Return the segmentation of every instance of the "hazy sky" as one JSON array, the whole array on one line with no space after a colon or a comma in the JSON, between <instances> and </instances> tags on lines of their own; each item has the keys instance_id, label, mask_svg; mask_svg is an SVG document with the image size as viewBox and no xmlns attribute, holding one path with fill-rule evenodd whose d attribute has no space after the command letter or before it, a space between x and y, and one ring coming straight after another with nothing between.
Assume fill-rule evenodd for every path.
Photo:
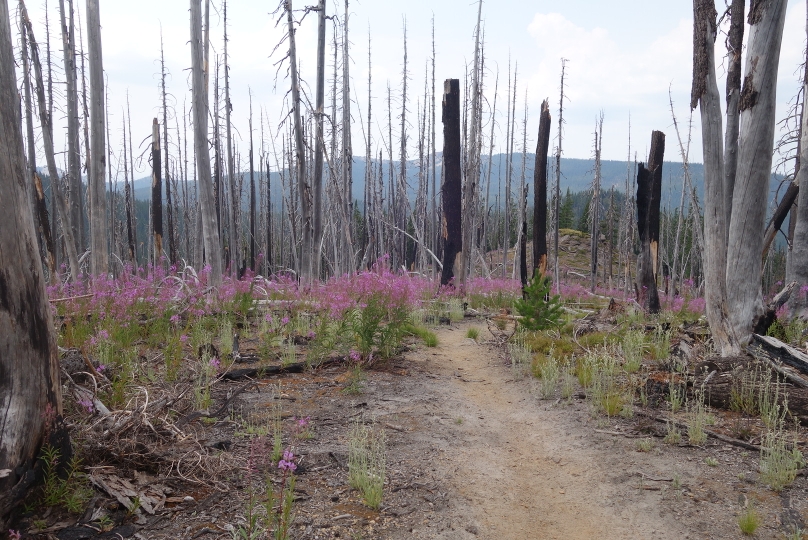
<instances>
[{"instance_id":1,"label":"hazy sky","mask_svg":"<svg viewBox=\"0 0 808 540\"><path fill-rule=\"evenodd\" d=\"M495 153L504 149L505 100L509 58L517 72L517 151L522 149L522 121L527 97L528 150L534 149L541 99L550 98L554 132L552 146L556 143L561 57L568 58L563 149L565 157L590 158L596 116L604 112L603 159L626 159L631 116L631 146L644 161L653 128L664 131L668 137L666 159L680 160L667 97L670 88L680 125L687 129L691 75L692 3L688 1L636 0L593 1L589 0L500 0L483 4L487 103L484 121L489 124L495 78L500 72ZM469 0L352 0L349 9L354 154L364 155L364 126L367 117L368 33L372 42L373 149L384 148L381 136L387 132L387 86L389 81L393 97L394 148L399 148L404 23L407 28L409 138L415 142L417 101L423 105L427 69L431 54L432 18L435 23L438 138L441 147L440 102L443 79L464 77L465 65L472 60L477 3ZM136 145L150 135L152 117L159 114L159 80L160 30L163 36L172 102L181 115L184 102L190 103L188 2L180 0L140 0L136 2L101 0L104 67L109 80L111 137L115 148L120 147L122 112L128 90ZM231 0L228 7L233 115L241 154L246 157L248 140L249 88L253 95L255 138L259 145L259 110L264 110L273 135L285 114L282 101L289 85L284 64L276 80L276 62L284 56L285 50L271 54L286 28L275 26L277 1ZM790 0L782 49L778 87L778 118L782 118L799 87L799 66L804 55L806 22L805 1ZM316 43L316 13L304 18L296 36L301 70L313 102ZM222 53L221 0L211 1L217 11L211 15L213 49ZM38 39L44 40L44 2L29 5ZM694 115L691 161L701 161L699 114ZM50 0L52 30L58 27L57 1ZM343 17L345 4L328 3L328 12ZM55 58L61 63L58 34L52 36ZM721 36L715 54L720 61L725 53ZM79 13L84 19L84 1L75 0ZM330 73L333 54L330 44L326 52ZM723 94L723 66L719 66L719 85ZM409 145L409 157L417 156L414 144ZM57 126L64 125L63 116L56 115ZM295 9L304 8L303 2L295 2ZM57 147L65 138L57 134ZM328 40L334 34L329 23ZM145 162L138 169L145 173Z\"/></svg>"}]
</instances>

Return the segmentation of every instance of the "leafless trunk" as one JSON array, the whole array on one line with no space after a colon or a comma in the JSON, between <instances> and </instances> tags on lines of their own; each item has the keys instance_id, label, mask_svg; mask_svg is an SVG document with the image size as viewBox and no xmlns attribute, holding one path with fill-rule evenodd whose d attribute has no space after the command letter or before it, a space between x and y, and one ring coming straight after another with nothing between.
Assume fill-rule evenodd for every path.
<instances>
[{"instance_id":1,"label":"leafless trunk","mask_svg":"<svg viewBox=\"0 0 808 540\"><path fill-rule=\"evenodd\" d=\"M80 271L76 249L76 245L71 226L68 207L59 185L59 174L56 166L53 143L53 135L52 118L48 112L37 43L34 36L31 23L24 4L21 0L20 5L20 11L28 37L32 64L34 71L36 89L43 143L48 171L55 197L54 205L62 225L66 253L71 274L71 280L75 282L80 278Z\"/></svg>"},{"instance_id":2,"label":"leafless trunk","mask_svg":"<svg viewBox=\"0 0 808 540\"><path fill-rule=\"evenodd\" d=\"M534 275L543 276L547 269L547 167L551 121L549 109L549 102L545 99L541 104L540 120L535 158L534 177L534 213L533 236L533 259Z\"/></svg>"},{"instance_id":3,"label":"leafless trunk","mask_svg":"<svg viewBox=\"0 0 808 540\"><path fill-rule=\"evenodd\" d=\"M760 202L767 200L771 171L775 121L776 88L780 51L787 5L786 0L772 0L768 2L757 2L752 5L749 14L750 27L744 82L739 101L741 130L739 136L737 169L727 247L726 280L729 319L739 343L744 344L749 340L754 326L763 313L763 302L760 278L761 272L761 253L766 206Z\"/></svg>"},{"instance_id":4,"label":"leafless trunk","mask_svg":"<svg viewBox=\"0 0 808 540\"><path fill-rule=\"evenodd\" d=\"M90 263L90 271L93 276L105 275L108 271L108 261L109 257L105 222L106 216L105 172L106 168L104 97L104 87L99 0L87 0L87 12L86 16L90 79L90 133L91 141L90 164L88 180L88 189L91 212L90 221L91 252Z\"/></svg>"},{"instance_id":5,"label":"leafless trunk","mask_svg":"<svg viewBox=\"0 0 808 540\"><path fill-rule=\"evenodd\" d=\"M14 507L20 502L35 479L34 465L41 446L50 435L59 434L56 422L61 422L61 399L56 342L52 330L51 309L48 303L28 196L23 142L17 106L18 99L8 2L0 2L0 137L3 147L0 157L0 197L5 209L0 215L0 329L0 387L0 530L6 530L6 518Z\"/></svg>"},{"instance_id":6,"label":"leafless trunk","mask_svg":"<svg viewBox=\"0 0 808 540\"><path fill-rule=\"evenodd\" d=\"M307 178L305 152L301 114L302 103L300 97L294 22L291 0L285 0L284 5L287 17L291 79L292 106L294 123L295 151L297 179L300 200L302 239L300 267L300 276L304 283L309 283L314 279L313 254L312 199L312 190Z\"/></svg>"},{"instance_id":7,"label":"leafless trunk","mask_svg":"<svg viewBox=\"0 0 808 540\"><path fill-rule=\"evenodd\" d=\"M554 279L556 290L558 290L560 284L559 265L559 225L560 195L561 162L562 150L563 128L563 117L565 78L566 59L561 58L562 67L560 89L559 111L558 132L558 143L556 148L555 171L556 175L555 190L555 210L554 214L555 218L554 231Z\"/></svg>"},{"instance_id":8,"label":"leafless trunk","mask_svg":"<svg viewBox=\"0 0 808 540\"><path fill-rule=\"evenodd\" d=\"M75 35L73 1L68 0L68 13L65 12L64 0L59 0L65 76L66 78L65 97L67 104L67 137L69 197L71 224L76 242L76 249L80 250L84 247L83 222L83 193L81 177L81 164L79 131L78 100L75 55Z\"/></svg>"},{"instance_id":9,"label":"leafless trunk","mask_svg":"<svg viewBox=\"0 0 808 540\"><path fill-rule=\"evenodd\" d=\"M597 280L597 276L599 239L600 233L600 218L599 214L600 206L601 166L602 135L603 117L602 111L596 125L594 154L595 156L595 172L592 189L592 196L590 204L590 211L591 229L590 227L591 275L590 290L594 293ZM661 159L659 163L661 169Z\"/></svg>"},{"instance_id":10,"label":"leafless trunk","mask_svg":"<svg viewBox=\"0 0 808 540\"><path fill-rule=\"evenodd\" d=\"M705 197L704 234L705 238L704 267L706 312L714 341L723 354L730 354L737 346L737 338L731 331L728 320L726 276L727 264L726 254L727 246L726 242L728 225L723 186L724 176L724 165L722 141L722 124L719 93L715 73L714 44L716 36L716 12L714 3L710 0L694 0L694 74L691 98L691 109L699 103L702 122L702 135L704 159ZM748 283L744 286L754 286Z\"/></svg>"},{"instance_id":11,"label":"leafless trunk","mask_svg":"<svg viewBox=\"0 0 808 540\"><path fill-rule=\"evenodd\" d=\"M209 66L208 57L203 55L201 20L201 0L190 0L191 21L192 77L194 142L197 165L197 177L205 255L206 260L211 268L211 284L217 288L222 282L222 263L216 219L210 170L210 159L207 134L208 105L206 75Z\"/></svg>"},{"instance_id":12,"label":"leafless trunk","mask_svg":"<svg viewBox=\"0 0 808 540\"><path fill-rule=\"evenodd\" d=\"M651 147L647 168L640 162L637 178L637 204L638 218L637 225L640 242L640 252L637 263L636 280L636 288L637 300L640 305L651 313L659 313L660 307L657 286L661 186L665 141L665 134L655 130L652 134Z\"/></svg>"},{"instance_id":13,"label":"leafless trunk","mask_svg":"<svg viewBox=\"0 0 808 540\"><path fill-rule=\"evenodd\" d=\"M170 264L177 262L177 256L175 242L174 212L172 200L172 189L171 180L172 176L169 169L169 148L167 123L168 119L166 93L166 72L163 48L162 33L161 31L161 95L162 99L163 133L163 140L164 156L163 154L166 203L166 207L168 247L168 258Z\"/></svg>"},{"instance_id":14,"label":"leafless trunk","mask_svg":"<svg viewBox=\"0 0 808 540\"><path fill-rule=\"evenodd\" d=\"M151 231L153 238L154 247L152 264L156 267L162 264L163 253L162 190L162 159L160 141L159 125L157 118L154 117L152 131L152 149L151 153L152 167L151 217Z\"/></svg>"},{"instance_id":15,"label":"leafless trunk","mask_svg":"<svg viewBox=\"0 0 808 540\"><path fill-rule=\"evenodd\" d=\"M250 142L249 157L250 191L250 220L249 227L250 255L249 266L250 270L254 272L256 268L256 190L254 174L254 150L253 139L252 116L252 96L250 92L250 111L249 122Z\"/></svg>"},{"instance_id":16,"label":"leafless trunk","mask_svg":"<svg viewBox=\"0 0 808 540\"><path fill-rule=\"evenodd\" d=\"M726 42L728 50L726 92L726 111L727 123L725 132L723 194L724 200L724 209L726 213L725 222L730 224L734 186L736 178L738 157L738 146L740 123L740 114L739 107L741 91L742 59L742 50L743 44L745 0L732 0L730 9L731 17L730 26ZM754 5L756 0L751 0Z\"/></svg>"},{"instance_id":17,"label":"leafless trunk","mask_svg":"<svg viewBox=\"0 0 808 540\"><path fill-rule=\"evenodd\" d=\"M457 255L462 251L462 225L461 204L460 122L459 79L447 79L444 84L443 108L444 142L443 159L444 177L442 189L443 203L443 238L444 242L443 265L441 277L441 285L446 286L453 280Z\"/></svg>"},{"instance_id":18,"label":"leafless trunk","mask_svg":"<svg viewBox=\"0 0 808 540\"><path fill-rule=\"evenodd\" d=\"M792 316L799 316L806 317L808 313L808 293L804 290L808 283L808 188L798 188L799 193L797 207L797 211L791 259L792 276L799 288L797 292L791 296L789 305L792 309ZM808 65L806 63L803 81L803 107L801 117L798 168L794 184L802 186L808 186L808 101L806 92L808 91ZM808 34L808 19L805 26Z\"/></svg>"}]
</instances>

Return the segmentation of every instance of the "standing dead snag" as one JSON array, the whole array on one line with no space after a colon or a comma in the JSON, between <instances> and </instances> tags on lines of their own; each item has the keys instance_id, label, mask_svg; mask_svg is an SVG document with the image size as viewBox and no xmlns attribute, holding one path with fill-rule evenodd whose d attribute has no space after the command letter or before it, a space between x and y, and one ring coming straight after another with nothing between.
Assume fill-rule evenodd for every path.
<instances>
[{"instance_id":1,"label":"standing dead snag","mask_svg":"<svg viewBox=\"0 0 808 540\"><path fill-rule=\"evenodd\" d=\"M152 231L154 244L153 259L153 263L155 267L160 264L163 256L163 246L162 201L161 154L159 128L158 120L154 117L153 121L152 138L152 191L151 195Z\"/></svg>"},{"instance_id":2,"label":"standing dead snag","mask_svg":"<svg viewBox=\"0 0 808 540\"><path fill-rule=\"evenodd\" d=\"M665 134L659 131L653 131L647 169L641 162L639 165L637 179L637 194L638 232L640 243L640 251L637 264L637 276L635 286L638 303L651 313L659 313L660 305L657 288L657 270L659 239L660 207L662 170L665 142Z\"/></svg>"},{"instance_id":3,"label":"standing dead snag","mask_svg":"<svg viewBox=\"0 0 808 540\"><path fill-rule=\"evenodd\" d=\"M203 56L203 40L201 24L201 0L190 0L190 24L192 59L192 80L194 143L196 154L198 187L205 259L211 267L210 279L213 286L222 285L222 260L219 244L219 236L216 218L210 164L210 157L207 134L208 120L207 73L208 68L207 55Z\"/></svg>"},{"instance_id":4,"label":"standing dead snag","mask_svg":"<svg viewBox=\"0 0 808 540\"><path fill-rule=\"evenodd\" d=\"M547 166L551 120L549 109L549 101L545 99L541 106L540 120L534 170L534 212L533 235L533 259L534 275L544 276L547 268Z\"/></svg>"},{"instance_id":5,"label":"standing dead snag","mask_svg":"<svg viewBox=\"0 0 808 540\"><path fill-rule=\"evenodd\" d=\"M61 416L61 398L58 373L57 348L52 331L51 311L47 299L31 209L28 201L27 182L17 92L8 3L0 1L0 138L3 150L0 154L0 198L5 208L0 214L0 326L3 330L0 334L0 530L6 531L6 518L34 480L35 459L53 422Z\"/></svg>"},{"instance_id":6,"label":"standing dead snag","mask_svg":"<svg viewBox=\"0 0 808 540\"><path fill-rule=\"evenodd\" d=\"M107 155L106 154L104 100L104 79L102 63L101 24L100 23L99 0L87 0L87 31L90 78L90 136L91 144L88 192L91 212L90 217L91 246L90 269L93 276L106 274L108 270L108 249L107 242L105 176Z\"/></svg>"},{"instance_id":7,"label":"standing dead snag","mask_svg":"<svg viewBox=\"0 0 808 540\"><path fill-rule=\"evenodd\" d=\"M448 285L454 277L454 265L462 250L461 172L460 113L459 79L447 79L444 83L442 118L444 129L444 141L443 158L444 176L442 189L443 211L443 237L444 243L443 266L441 276L441 285Z\"/></svg>"}]
</instances>

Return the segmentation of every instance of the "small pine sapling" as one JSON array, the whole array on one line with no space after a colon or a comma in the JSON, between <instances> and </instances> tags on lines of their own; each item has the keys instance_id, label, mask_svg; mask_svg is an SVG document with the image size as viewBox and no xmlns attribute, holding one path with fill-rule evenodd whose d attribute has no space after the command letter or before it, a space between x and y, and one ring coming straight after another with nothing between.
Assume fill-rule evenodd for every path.
<instances>
[{"instance_id":1,"label":"small pine sapling","mask_svg":"<svg viewBox=\"0 0 808 540\"><path fill-rule=\"evenodd\" d=\"M528 330L535 331L561 326L562 307L559 295L551 296L551 290L552 282L550 276L541 276L537 273L524 290L524 298L516 300L514 305L516 310L522 317L518 323Z\"/></svg>"}]
</instances>

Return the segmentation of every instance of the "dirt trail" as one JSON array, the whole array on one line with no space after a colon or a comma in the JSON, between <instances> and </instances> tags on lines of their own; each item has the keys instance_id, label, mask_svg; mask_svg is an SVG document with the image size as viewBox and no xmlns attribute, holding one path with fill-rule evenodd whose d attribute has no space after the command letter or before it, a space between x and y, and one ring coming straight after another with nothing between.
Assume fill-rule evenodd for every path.
<instances>
[{"instance_id":1,"label":"dirt trail","mask_svg":"<svg viewBox=\"0 0 808 540\"><path fill-rule=\"evenodd\" d=\"M574 538L688 538L688 532L673 515L660 516L661 491L641 489L639 471L656 478L670 475L670 471L655 471L652 463L638 463L645 454L638 454L629 441L601 436L580 422L595 421L588 416L586 403L569 404L580 413L571 415L567 406L539 400L527 379L516 380L498 348L466 338L469 323L438 329L439 347L411 352L407 358L425 371L433 383L425 383L419 401L426 405L426 411L413 417L419 425L410 437L436 447L438 455L429 457L437 463L453 499L449 505L450 518L443 531L435 531L434 524L425 523L423 529L415 529L394 537L531 539ZM488 333L479 325L482 341Z\"/></svg>"}]
</instances>

